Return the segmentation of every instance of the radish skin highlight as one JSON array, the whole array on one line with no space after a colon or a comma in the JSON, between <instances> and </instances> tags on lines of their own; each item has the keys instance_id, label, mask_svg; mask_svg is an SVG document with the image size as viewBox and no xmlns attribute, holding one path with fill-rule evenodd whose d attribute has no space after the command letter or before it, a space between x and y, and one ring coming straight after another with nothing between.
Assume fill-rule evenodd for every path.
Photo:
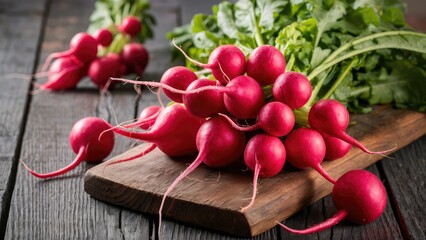
<instances>
[{"instance_id":1,"label":"radish skin highlight","mask_svg":"<svg viewBox=\"0 0 426 240\"><path fill-rule=\"evenodd\" d=\"M86 117L76 122L72 128L69 137L70 144L73 150L77 155L73 162L67 166L54 172L46 173L38 173L29 168L26 164L22 162L24 167L33 175L39 178L49 178L61 175L73 169L83 161L94 163L99 163L111 153L114 145L114 136L113 132L108 132L101 134L111 126L105 120L95 117Z\"/></svg>"},{"instance_id":2,"label":"radish skin highlight","mask_svg":"<svg viewBox=\"0 0 426 240\"><path fill-rule=\"evenodd\" d=\"M262 86L272 84L276 81L277 77L285 71L286 63L284 56L278 49L273 46L269 45L262 45L253 50L253 51L248 58L247 63L247 75L255 79Z\"/></svg>"}]
</instances>

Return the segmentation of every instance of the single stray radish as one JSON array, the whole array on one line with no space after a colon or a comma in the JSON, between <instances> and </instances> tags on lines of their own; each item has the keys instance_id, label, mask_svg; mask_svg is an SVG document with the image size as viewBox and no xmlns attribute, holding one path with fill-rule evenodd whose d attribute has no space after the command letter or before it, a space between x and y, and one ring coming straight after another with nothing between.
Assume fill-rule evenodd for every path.
<instances>
[{"instance_id":1,"label":"single stray radish","mask_svg":"<svg viewBox=\"0 0 426 240\"><path fill-rule=\"evenodd\" d=\"M205 121L205 119L197 117L192 114L181 104L173 104L163 109L159 114L155 122L150 129L144 132L134 132L124 129L110 126L109 130L111 130L121 135L131 138L137 139L156 144L157 146L162 152L171 157L178 157L191 155L197 152L196 141L197 133L200 127Z\"/></svg>"},{"instance_id":2,"label":"single stray radish","mask_svg":"<svg viewBox=\"0 0 426 240\"><path fill-rule=\"evenodd\" d=\"M250 170L254 172L253 183L253 194L252 198L250 202L247 206L243 207L241 211L244 212L254 204L255 199L257 192L257 182L259 176L263 178L272 177L278 174L282 169L284 165L286 158L286 150L281 140L277 137L272 136L265 134L257 134L249 140L245 148L244 155L244 159L245 163Z\"/></svg>"},{"instance_id":3,"label":"single stray radish","mask_svg":"<svg viewBox=\"0 0 426 240\"><path fill-rule=\"evenodd\" d=\"M198 78L194 72L188 68L181 66L174 66L165 71L160 79L160 83L171 87L175 89L182 90L186 90L189 85ZM179 103L183 103L182 94L177 93L170 91L166 89L162 89L165 95L175 102Z\"/></svg>"},{"instance_id":4,"label":"single stray radish","mask_svg":"<svg viewBox=\"0 0 426 240\"><path fill-rule=\"evenodd\" d=\"M253 78L243 75L244 76L239 76L233 79L225 86L206 86L191 90L180 90L163 83L144 81L138 81L116 78L111 79L113 80L136 84L162 88L173 93L182 94L190 94L199 93L202 91L206 91L215 90L224 93L224 103L227 110L236 118L243 119L255 118L264 104L265 98L261 87Z\"/></svg>"},{"instance_id":5,"label":"single stray radish","mask_svg":"<svg viewBox=\"0 0 426 240\"><path fill-rule=\"evenodd\" d=\"M349 135L345 131L349 124L350 117L348 112L346 108L343 104L336 100L332 99L323 99L315 103L311 108L308 115L308 119L310 127L318 131L340 139L358 148L367 153L372 154L382 154L394 150L394 148L388 150L375 152L368 150L365 146Z\"/></svg>"},{"instance_id":6,"label":"single stray radish","mask_svg":"<svg viewBox=\"0 0 426 240\"><path fill-rule=\"evenodd\" d=\"M284 56L278 49L273 46L269 45L262 45L253 50L249 56L247 62L247 75L253 78L258 81L261 86L266 85L273 84L279 75L285 72L286 62Z\"/></svg>"},{"instance_id":7,"label":"single stray radish","mask_svg":"<svg viewBox=\"0 0 426 240\"><path fill-rule=\"evenodd\" d=\"M148 52L142 43L127 43L123 48L120 53L121 60L123 61L127 68L127 72L130 73L134 73L138 75L139 76L143 75L144 72L148 64L149 60L149 56Z\"/></svg>"},{"instance_id":8,"label":"single stray radish","mask_svg":"<svg viewBox=\"0 0 426 240\"><path fill-rule=\"evenodd\" d=\"M245 134L235 129L222 117L217 116L208 119L199 129L196 138L196 145L199 153L197 157L175 180L169 187L164 194L162 200L159 211L159 229L161 229L162 211L166 198L179 182L182 180L202 163L203 163L209 167L215 168L219 168L227 166L233 163L239 159L243 153L245 144Z\"/></svg>"},{"instance_id":9,"label":"single stray radish","mask_svg":"<svg viewBox=\"0 0 426 240\"><path fill-rule=\"evenodd\" d=\"M173 42L174 46L181 51L184 56L192 63L198 66L203 68L210 69L214 77L222 84L226 84L232 79L236 77L240 76L244 74L246 70L246 59L244 54L237 46L231 45L222 45L217 47L210 53L209 58L207 64L201 63L191 58L180 48Z\"/></svg>"},{"instance_id":10,"label":"single stray radish","mask_svg":"<svg viewBox=\"0 0 426 240\"><path fill-rule=\"evenodd\" d=\"M334 216L322 223L303 230L296 230L288 227L280 223L277 223L284 229L292 233L299 234L309 234L322 231L335 225L344 219L357 224L367 224L377 219L384 211L387 200L385 187L377 176L365 170L351 170L340 177L335 184L332 191L332 199L338 211Z\"/></svg>"},{"instance_id":11,"label":"single stray radish","mask_svg":"<svg viewBox=\"0 0 426 240\"><path fill-rule=\"evenodd\" d=\"M287 151L287 161L295 167L300 169L313 168L319 173L326 179L332 183L335 183L335 180L329 176L327 172L322 168L321 163L324 160L326 149L325 143L320 133L312 129L308 128L298 128L290 133L286 138L284 142L285 147Z\"/></svg>"},{"instance_id":12,"label":"single stray radish","mask_svg":"<svg viewBox=\"0 0 426 240\"><path fill-rule=\"evenodd\" d=\"M224 113L227 111L225 106L222 92L214 90L207 90L196 93L183 95L183 102L184 104L190 112L197 116L206 118L207 117L211 117L216 115L219 113ZM217 86L221 84L217 81L213 81L209 79L197 79L188 86L186 90L189 91L197 89L201 87L208 86Z\"/></svg>"},{"instance_id":13,"label":"single stray radish","mask_svg":"<svg viewBox=\"0 0 426 240\"><path fill-rule=\"evenodd\" d=\"M307 103L311 96L312 92L312 87L310 81L303 74L296 72L285 72L277 77L275 82L273 86L273 95L275 100L287 104L290 108L295 109L299 108L303 106Z\"/></svg>"},{"instance_id":14,"label":"single stray radish","mask_svg":"<svg viewBox=\"0 0 426 240\"><path fill-rule=\"evenodd\" d=\"M49 69L47 82L43 83L42 85L38 86L39 89L44 90L49 90L53 91L66 90L75 88L84 75L84 68L71 57L61 57L54 62Z\"/></svg>"},{"instance_id":15,"label":"single stray radish","mask_svg":"<svg viewBox=\"0 0 426 240\"><path fill-rule=\"evenodd\" d=\"M102 133L106 130L110 128L110 126L105 120L95 117L86 117L76 122L72 128L69 137L70 144L73 150L77 155L73 162L67 166L54 172L46 173L38 173L32 170L26 165L23 163L24 167L33 175L39 178L48 178L58 176L67 172L73 169L83 161L94 163L99 163L111 153L114 145L114 136L113 132Z\"/></svg>"},{"instance_id":16,"label":"single stray radish","mask_svg":"<svg viewBox=\"0 0 426 240\"><path fill-rule=\"evenodd\" d=\"M42 67L42 72L46 71L51 61L55 58L67 57L72 56L82 65L85 63L88 63L92 61L97 57L98 49L98 41L89 34L84 32L80 32L73 36L70 42L70 46L69 50L62 52L53 53L49 55Z\"/></svg>"},{"instance_id":17,"label":"single stray radish","mask_svg":"<svg viewBox=\"0 0 426 240\"><path fill-rule=\"evenodd\" d=\"M231 119L227 116L222 114L232 125L232 126L241 131L251 131L261 129L270 135L277 137L282 137L286 135L293 129L295 122L295 117L292 111L288 106L280 102L275 101L265 104L261 109L257 121L254 125L248 126L239 126Z\"/></svg>"}]
</instances>

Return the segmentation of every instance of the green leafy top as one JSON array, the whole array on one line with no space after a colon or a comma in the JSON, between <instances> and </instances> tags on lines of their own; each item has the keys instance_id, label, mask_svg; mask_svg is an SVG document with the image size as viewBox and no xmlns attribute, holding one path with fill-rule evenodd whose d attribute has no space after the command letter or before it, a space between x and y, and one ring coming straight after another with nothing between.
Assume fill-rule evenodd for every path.
<instances>
[{"instance_id":1,"label":"green leafy top","mask_svg":"<svg viewBox=\"0 0 426 240\"><path fill-rule=\"evenodd\" d=\"M283 52L287 61L287 71L297 71L307 74L315 90L310 104L321 98L334 98L346 103L351 111L368 112L373 104L392 103L399 107L405 107L425 111L426 107L426 71L426 35L414 32L407 26L404 17L404 4L398 0L240 0L235 3L223 2L212 7L212 15L196 14L192 20L191 24L179 27L168 33L168 38L173 39L193 58L206 62L210 52L216 47L222 44L237 44L247 55L257 46L265 44L273 45ZM196 68L188 63L190 67Z\"/></svg>"}]
</instances>

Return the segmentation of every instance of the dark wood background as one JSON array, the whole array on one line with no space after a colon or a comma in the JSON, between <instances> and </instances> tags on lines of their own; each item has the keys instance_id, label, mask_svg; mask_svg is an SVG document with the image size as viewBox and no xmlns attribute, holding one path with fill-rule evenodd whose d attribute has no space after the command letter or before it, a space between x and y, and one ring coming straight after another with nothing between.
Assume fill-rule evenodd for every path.
<instances>
[{"instance_id":1,"label":"dark wood background","mask_svg":"<svg viewBox=\"0 0 426 240\"><path fill-rule=\"evenodd\" d=\"M149 91L144 91L141 98L137 98L132 87L125 87L115 90L111 95L101 96L96 88L86 79L75 91L30 95L31 84L28 80L8 78L8 74L16 73L33 74L49 53L66 49L71 38L77 32L86 30L89 16L93 9L94 0L0 0L0 95L0 238L11 239L156 239L156 216L145 215L107 204L92 198L83 191L83 175L93 164L83 164L63 177L42 181L29 175L19 163L20 158L36 170L44 172L55 170L69 163L75 156L68 144L68 133L73 123L85 116L99 116L113 123L135 118L140 109L157 100ZM424 136L412 144L392 155L394 159L379 162L368 169L379 176L386 184L389 202L385 212L376 222L362 226L343 223L320 233L307 236L296 236L275 228L253 239L426 239L425 222L426 137ZM152 12L157 17L156 38L146 44L151 53L151 59L146 78L158 78L170 65L169 42L162 36L173 27L189 21L195 12L209 12L212 4L219 1L177 0L152 0ZM302 210L284 223L295 228L305 228L330 217L336 211L329 196ZM241 239L167 220L163 227L163 239ZM425 31L426 22L424 13L426 9L424 0L408 0L408 20L414 27ZM120 138L112 155L116 155L130 148L134 142Z\"/></svg>"}]
</instances>

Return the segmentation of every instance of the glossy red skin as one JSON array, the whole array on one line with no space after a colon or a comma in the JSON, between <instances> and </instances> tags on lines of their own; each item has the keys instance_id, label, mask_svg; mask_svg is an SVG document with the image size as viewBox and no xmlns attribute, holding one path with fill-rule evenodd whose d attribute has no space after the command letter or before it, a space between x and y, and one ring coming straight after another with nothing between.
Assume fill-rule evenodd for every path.
<instances>
[{"instance_id":1,"label":"glossy red skin","mask_svg":"<svg viewBox=\"0 0 426 240\"><path fill-rule=\"evenodd\" d=\"M286 72L279 75L276 80L273 86L273 95L275 100L282 102L289 106L290 108L295 109L299 108L303 106L307 103L311 96L312 92L312 87L310 82L303 74L296 72Z\"/></svg>"},{"instance_id":2,"label":"glossy red skin","mask_svg":"<svg viewBox=\"0 0 426 240\"><path fill-rule=\"evenodd\" d=\"M108 29L104 28L103 28L98 31L97 31L93 37L98 41L98 44L104 47L106 47L110 45L112 43L113 39L113 34Z\"/></svg>"},{"instance_id":3,"label":"glossy red skin","mask_svg":"<svg viewBox=\"0 0 426 240\"><path fill-rule=\"evenodd\" d=\"M139 116L139 120L147 119L155 114L159 111L160 111L161 107L160 106L152 105L154 106L149 106L143 109L140 114ZM145 130L148 130L155 122L155 120L151 121L153 122L147 122L140 125L139 127Z\"/></svg>"},{"instance_id":4,"label":"glossy red skin","mask_svg":"<svg viewBox=\"0 0 426 240\"><path fill-rule=\"evenodd\" d=\"M325 159L330 160L334 160L339 159L343 157L351 150L352 146L352 145L338 138L329 135L324 133L321 133L322 136L326 145L326 150Z\"/></svg>"},{"instance_id":5,"label":"glossy red skin","mask_svg":"<svg viewBox=\"0 0 426 240\"><path fill-rule=\"evenodd\" d=\"M286 135L291 132L294 127L295 123L295 117L293 111L285 104L280 102L274 101L275 102L270 102L264 105L260 111L258 119L258 123L261 128L270 135L278 137L282 137Z\"/></svg>"},{"instance_id":6,"label":"glossy red skin","mask_svg":"<svg viewBox=\"0 0 426 240\"><path fill-rule=\"evenodd\" d=\"M325 155L326 149L325 143L320 133L312 129L308 128L298 128L290 133L286 138L284 142L285 147L287 151L287 161L294 166L300 169L305 169L320 164L323 160Z\"/></svg>"},{"instance_id":7,"label":"glossy red skin","mask_svg":"<svg viewBox=\"0 0 426 240\"><path fill-rule=\"evenodd\" d=\"M344 105L338 101L333 99L325 99L317 102L313 105L308 115L309 125L313 128L321 132L323 132L333 136L338 136L340 133L345 131L348 126L350 117L349 113Z\"/></svg>"},{"instance_id":8,"label":"glossy red skin","mask_svg":"<svg viewBox=\"0 0 426 240\"><path fill-rule=\"evenodd\" d=\"M202 159L203 163L212 168L219 168L227 166L237 161L243 154L245 143L245 134L242 132L237 130L230 125L230 123L220 116L216 116L208 119L200 128L197 134L196 141L197 148L200 154L198 158Z\"/></svg>"},{"instance_id":9,"label":"glossy red skin","mask_svg":"<svg viewBox=\"0 0 426 240\"><path fill-rule=\"evenodd\" d=\"M248 58L246 71L247 75L255 79L262 86L272 84L274 83L277 77L285 71L286 63L285 59L282 53L278 49L273 46L269 45L262 45L253 50L253 51Z\"/></svg>"},{"instance_id":10,"label":"glossy red skin","mask_svg":"<svg viewBox=\"0 0 426 240\"><path fill-rule=\"evenodd\" d=\"M256 159L261 167L259 174L259 176L264 178L268 177L272 177L278 174L282 169L285 163L286 157L286 150L282 142L279 138L265 134L257 134L249 140L245 147L244 156L244 160L247 166L250 170L254 172L256 164Z\"/></svg>"},{"instance_id":11,"label":"glossy red skin","mask_svg":"<svg viewBox=\"0 0 426 240\"><path fill-rule=\"evenodd\" d=\"M104 131L110 128L110 126L105 120L95 117L86 117L76 122L72 128L69 137L69 141L73 151L77 154L82 147L87 148L83 159L84 161L93 162L100 162L108 156L112 151L114 144L114 135L112 131ZM98 137L103 133L101 138Z\"/></svg>"},{"instance_id":12,"label":"glossy red skin","mask_svg":"<svg viewBox=\"0 0 426 240\"><path fill-rule=\"evenodd\" d=\"M78 33L71 39L70 44L70 53L76 58L83 63L87 63L93 61L97 56L98 48L98 44L97 40L87 33L83 32L79 32L81 33Z\"/></svg>"},{"instance_id":13,"label":"glossy red skin","mask_svg":"<svg viewBox=\"0 0 426 240\"><path fill-rule=\"evenodd\" d=\"M127 43L123 48L120 54L120 56L122 60L126 66L126 69L127 73L134 73L140 76L143 75L144 72L148 64L149 60L149 54L143 44L139 43Z\"/></svg>"},{"instance_id":14,"label":"glossy red skin","mask_svg":"<svg viewBox=\"0 0 426 240\"><path fill-rule=\"evenodd\" d=\"M189 85L198 78L196 74L191 70L188 68L181 66L176 66L168 69L162 76L160 82L176 89L182 90L186 90ZM174 93L168 90L164 89L163 88L164 93L168 97L173 101L177 102L178 103L182 103L183 99L182 94Z\"/></svg>"},{"instance_id":15,"label":"glossy red skin","mask_svg":"<svg viewBox=\"0 0 426 240\"><path fill-rule=\"evenodd\" d=\"M239 76L244 75L246 68L246 60L245 56L241 50L237 47L233 45L221 45L213 50L210 55L207 66L211 69L213 76L222 84L227 84L231 80Z\"/></svg>"},{"instance_id":16,"label":"glossy red skin","mask_svg":"<svg viewBox=\"0 0 426 240\"><path fill-rule=\"evenodd\" d=\"M226 109L223 98L223 93L219 91L213 90L207 90L192 94L187 94L183 95L183 102L184 104L190 112L199 117L203 117L205 118L214 116L220 113L225 113ZM186 90L194 90L206 86L218 86L219 82L206 79L197 79L188 86Z\"/></svg>"},{"instance_id":17,"label":"glossy red skin","mask_svg":"<svg viewBox=\"0 0 426 240\"><path fill-rule=\"evenodd\" d=\"M92 82L96 84L99 88L103 89L109 81L111 77L118 77L122 76L123 72L122 67L119 56L115 54L110 54L104 57L98 58L91 63L89 67L88 74ZM111 87L117 81L111 81L109 86Z\"/></svg>"},{"instance_id":18,"label":"glossy red skin","mask_svg":"<svg viewBox=\"0 0 426 240\"><path fill-rule=\"evenodd\" d=\"M142 27L141 23L139 19L133 16L129 16L124 19L123 20L120 25L119 28L120 31L134 37L141 31Z\"/></svg>"},{"instance_id":19,"label":"glossy red skin","mask_svg":"<svg viewBox=\"0 0 426 240\"><path fill-rule=\"evenodd\" d=\"M84 74L84 66L72 57L62 57L55 60L52 64L49 69L49 73L47 82L42 85L39 89L45 89L53 91L65 90L74 89L82 78Z\"/></svg>"},{"instance_id":20,"label":"glossy red skin","mask_svg":"<svg viewBox=\"0 0 426 240\"><path fill-rule=\"evenodd\" d=\"M365 170L353 170L346 173L339 178L333 187L332 196L333 201L337 209L346 211L348 215L344 218L356 224L367 224L377 219L383 212L386 206L387 199L386 196L386 191L384 186L380 179L375 175Z\"/></svg>"},{"instance_id":21,"label":"glossy red skin","mask_svg":"<svg viewBox=\"0 0 426 240\"><path fill-rule=\"evenodd\" d=\"M235 117L240 119L244 119L255 118L259 115L260 109L264 106L265 100L264 94L259 84L252 78L248 76L238 76L228 83L226 87L227 89L224 95L224 102L227 110Z\"/></svg>"}]
</instances>

